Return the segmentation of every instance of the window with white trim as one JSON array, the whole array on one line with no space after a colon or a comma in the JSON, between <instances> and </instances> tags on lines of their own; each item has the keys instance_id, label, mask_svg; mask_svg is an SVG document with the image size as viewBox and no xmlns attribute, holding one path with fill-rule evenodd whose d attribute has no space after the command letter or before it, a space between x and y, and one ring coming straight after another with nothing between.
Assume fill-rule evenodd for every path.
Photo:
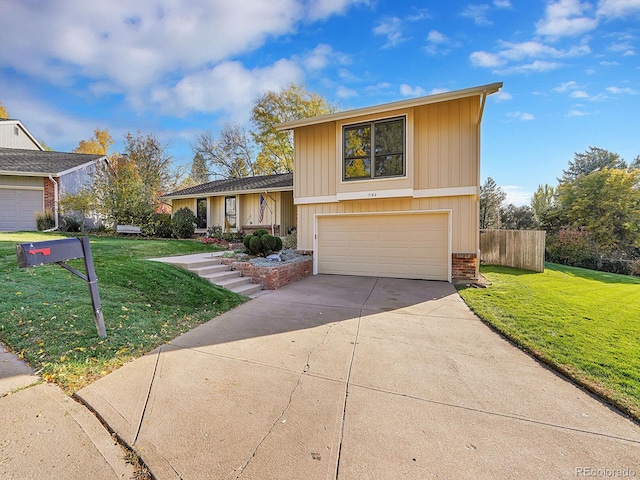
<instances>
[{"instance_id":1,"label":"window with white trim","mask_svg":"<svg viewBox=\"0 0 640 480\"><path fill-rule=\"evenodd\" d=\"M347 181L406 176L406 134L405 117L399 117L390 119L379 120L352 125L344 126L342 138L343 146L343 179Z\"/></svg>"}]
</instances>

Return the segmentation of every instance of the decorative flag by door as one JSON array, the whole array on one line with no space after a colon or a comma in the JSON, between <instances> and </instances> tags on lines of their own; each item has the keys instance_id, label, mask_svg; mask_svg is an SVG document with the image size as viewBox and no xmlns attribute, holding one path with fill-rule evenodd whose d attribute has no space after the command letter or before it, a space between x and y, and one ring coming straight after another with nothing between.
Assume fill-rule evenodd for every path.
<instances>
[{"instance_id":1,"label":"decorative flag by door","mask_svg":"<svg viewBox=\"0 0 640 480\"><path fill-rule=\"evenodd\" d=\"M262 194L260 194L259 205L259 214L258 221L261 225L262 224L264 216L264 211L266 207L267 206L266 201Z\"/></svg>"}]
</instances>

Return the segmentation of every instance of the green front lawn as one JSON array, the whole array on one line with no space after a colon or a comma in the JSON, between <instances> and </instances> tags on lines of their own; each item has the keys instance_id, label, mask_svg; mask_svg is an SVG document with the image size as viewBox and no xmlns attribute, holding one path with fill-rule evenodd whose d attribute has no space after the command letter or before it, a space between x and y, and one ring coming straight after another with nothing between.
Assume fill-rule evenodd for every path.
<instances>
[{"instance_id":1,"label":"green front lawn","mask_svg":"<svg viewBox=\"0 0 640 480\"><path fill-rule=\"evenodd\" d=\"M71 393L148 351L243 302L243 297L218 287L186 271L161 263L143 260L147 258L212 251L214 247L193 241L131 239L108 237L91 237L91 245L107 334L105 340L98 338L87 283L55 264L18 270L15 245L22 242L49 240L64 237L54 234L30 233L0 233L0 340L25 359L48 381L54 381ZM83 260L68 262L82 272Z\"/></svg>"},{"instance_id":2,"label":"green front lawn","mask_svg":"<svg viewBox=\"0 0 640 480\"><path fill-rule=\"evenodd\" d=\"M605 273L547 263L545 273L531 273L506 267L482 266L482 274L493 283L487 289L462 288L459 293L476 314L516 343L637 419L640 419L640 278Z\"/></svg>"}]
</instances>

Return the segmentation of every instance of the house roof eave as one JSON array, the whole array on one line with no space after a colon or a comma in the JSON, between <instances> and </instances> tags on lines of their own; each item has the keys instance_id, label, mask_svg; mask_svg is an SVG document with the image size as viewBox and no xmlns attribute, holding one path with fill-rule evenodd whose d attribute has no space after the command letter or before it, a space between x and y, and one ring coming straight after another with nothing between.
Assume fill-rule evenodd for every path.
<instances>
[{"instance_id":1,"label":"house roof eave","mask_svg":"<svg viewBox=\"0 0 640 480\"><path fill-rule=\"evenodd\" d=\"M474 96L487 95L495 93L501 89L503 85L502 81L490 84L458 90L446 92L404 100L339 112L320 116L285 122L275 125L275 129L279 131L289 130L297 128L335 121L375 114L401 109L460 99Z\"/></svg>"},{"instance_id":2,"label":"house roof eave","mask_svg":"<svg viewBox=\"0 0 640 480\"><path fill-rule=\"evenodd\" d=\"M168 200L179 199L183 199L196 198L241 195L247 194L266 193L288 191L293 191L293 186L289 187L284 187L268 188L245 190L233 190L217 192L205 192L180 195L167 195L160 197Z\"/></svg>"}]
</instances>

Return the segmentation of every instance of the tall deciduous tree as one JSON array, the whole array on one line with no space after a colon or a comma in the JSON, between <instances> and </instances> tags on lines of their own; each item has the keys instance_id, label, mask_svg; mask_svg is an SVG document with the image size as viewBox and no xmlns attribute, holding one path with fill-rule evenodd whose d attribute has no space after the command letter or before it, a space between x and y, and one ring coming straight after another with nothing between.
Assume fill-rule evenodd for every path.
<instances>
[{"instance_id":1,"label":"tall deciduous tree","mask_svg":"<svg viewBox=\"0 0 640 480\"><path fill-rule=\"evenodd\" d=\"M539 185L537 189L533 194L530 205L533 210L534 221L535 221L537 225L544 228L547 221L549 212L552 210L554 203L554 199L555 191L554 187L547 184L543 185Z\"/></svg>"},{"instance_id":2,"label":"tall deciduous tree","mask_svg":"<svg viewBox=\"0 0 640 480\"><path fill-rule=\"evenodd\" d=\"M252 112L252 121L255 128L252 132L253 138L260 150L257 156L255 169L256 173L265 174L293 172L293 133L289 131L275 131L275 124L332 113L338 110L337 106L331 104L317 93L308 92L303 86L292 84L280 91L268 91L256 100Z\"/></svg>"},{"instance_id":3,"label":"tall deciduous tree","mask_svg":"<svg viewBox=\"0 0 640 480\"><path fill-rule=\"evenodd\" d=\"M563 171L563 177L559 179L561 183L569 183L575 181L581 175L587 175L592 172L606 167L612 169L623 169L627 168L626 163L622 160L618 154L596 147L589 147L589 149L583 153L574 153L574 161L570 161L567 169Z\"/></svg>"},{"instance_id":4,"label":"tall deciduous tree","mask_svg":"<svg viewBox=\"0 0 640 480\"><path fill-rule=\"evenodd\" d=\"M85 232L85 221L86 219L94 208L95 200L94 195L89 188L82 188L73 194L63 194L60 200L60 205L63 212L68 215L78 214L81 219L81 232Z\"/></svg>"},{"instance_id":5,"label":"tall deciduous tree","mask_svg":"<svg viewBox=\"0 0 640 480\"><path fill-rule=\"evenodd\" d=\"M506 198L506 194L496 183L491 177L488 177L485 182L480 188L480 229L493 229L500 228L500 209L502 204Z\"/></svg>"},{"instance_id":6,"label":"tall deciduous tree","mask_svg":"<svg viewBox=\"0 0 640 480\"><path fill-rule=\"evenodd\" d=\"M125 134L125 148L124 153L135 166L137 172L145 187L146 191L145 199L146 203L155 208L159 202L158 196L174 189L177 183L177 179L171 170L171 157L166 154L166 147L152 134L143 135L139 130L135 135L130 133Z\"/></svg>"},{"instance_id":7,"label":"tall deciduous tree","mask_svg":"<svg viewBox=\"0 0 640 480\"><path fill-rule=\"evenodd\" d=\"M101 130L99 127L94 130L94 136L88 140L81 140L78 145L78 147L72 152L78 153L100 155L106 155L109 148L113 145L114 141L109 133L108 129Z\"/></svg>"},{"instance_id":8,"label":"tall deciduous tree","mask_svg":"<svg viewBox=\"0 0 640 480\"><path fill-rule=\"evenodd\" d=\"M536 228L536 223L534 219L534 211L529 205L520 206L516 206L510 203L500 209L500 216L501 220L500 229L518 230L530 230Z\"/></svg>"},{"instance_id":9,"label":"tall deciduous tree","mask_svg":"<svg viewBox=\"0 0 640 480\"><path fill-rule=\"evenodd\" d=\"M190 172L189 176L189 180L193 185L197 185L209 182L210 178L209 168L207 167L207 163L203 155L199 151L194 156L192 163Z\"/></svg>"},{"instance_id":10,"label":"tall deciduous tree","mask_svg":"<svg viewBox=\"0 0 640 480\"><path fill-rule=\"evenodd\" d=\"M1 101L0 104L0 119L6 119L10 118L5 106L4 107Z\"/></svg>"},{"instance_id":11,"label":"tall deciduous tree","mask_svg":"<svg viewBox=\"0 0 640 480\"><path fill-rule=\"evenodd\" d=\"M254 147L249 136L241 125L229 123L223 126L218 139L214 138L213 134L209 131L204 132L197 136L192 145L192 149L196 155L200 155L205 161L212 171L225 178L239 178L254 175L254 162L253 157Z\"/></svg>"},{"instance_id":12,"label":"tall deciduous tree","mask_svg":"<svg viewBox=\"0 0 640 480\"><path fill-rule=\"evenodd\" d=\"M142 225L146 223L151 213L157 210L160 204L159 196L174 188L179 178L171 169L171 158L165 154L165 148L152 133L145 136L138 131L135 135L128 133L125 137L125 153L121 155L116 154L112 155L108 164L97 166L93 182L93 188L99 210L112 223Z\"/></svg>"},{"instance_id":13,"label":"tall deciduous tree","mask_svg":"<svg viewBox=\"0 0 640 480\"><path fill-rule=\"evenodd\" d=\"M560 184L557 191L557 201L571 227L581 228L589 232L597 247L600 256L617 251L624 251L640 246L640 170L613 169L605 167L587 174L580 176L573 182Z\"/></svg>"}]
</instances>

